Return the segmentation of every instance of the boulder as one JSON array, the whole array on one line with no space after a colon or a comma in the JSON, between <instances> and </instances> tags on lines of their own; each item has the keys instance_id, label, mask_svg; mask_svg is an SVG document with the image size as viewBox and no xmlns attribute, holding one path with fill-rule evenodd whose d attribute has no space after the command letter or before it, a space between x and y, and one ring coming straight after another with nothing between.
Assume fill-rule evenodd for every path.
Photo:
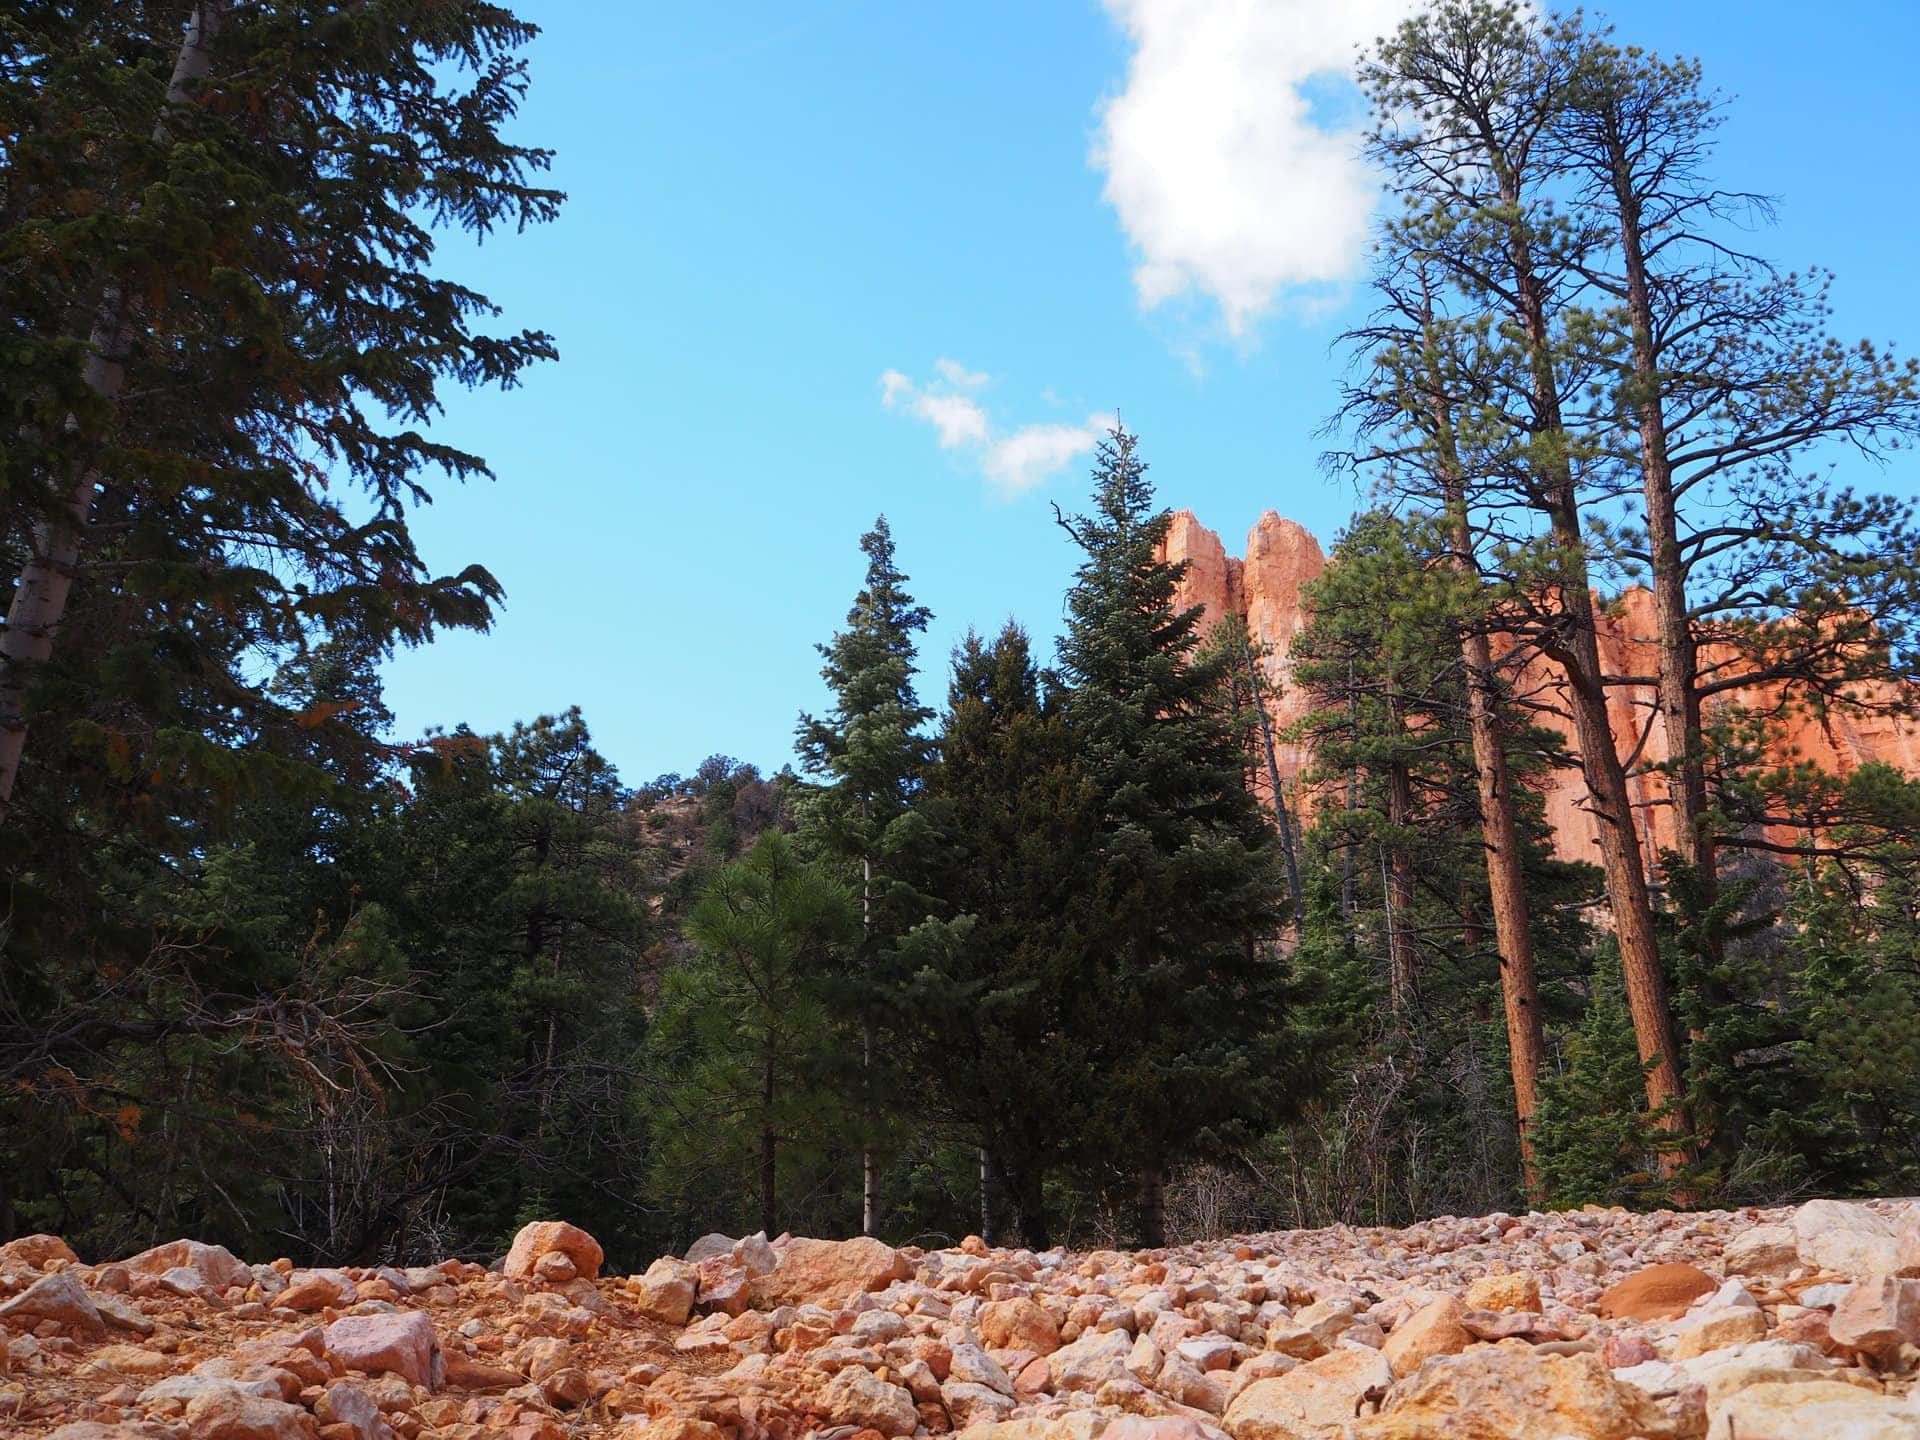
<instances>
[{"instance_id":1,"label":"boulder","mask_svg":"<svg viewBox=\"0 0 1920 1440\"><path fill-rule=\"evenodd\" d=\"M817 1304L837 1308L859 1294L881 1290L894 1281L911 1278L912 1266L898 1251L869 1236L839 1242L796 1237L780 1248L772 1271L754 1277L750 1290L755 1308L770 1309L783 1304Z\"/></svg>"},{"instance_id":2,"label":"boulder","mask_svg":"<svg viewBox=\"0 0 1920 1440\"><path fill-rule=\"evenodd\" d=\"M1798 1238L1792 1226L1782 1224L1759 1225L1740 1234L1726 1246L1721 1259L1729 1275L1765 1276L1784 1275L1799 1264Z\"/></svg>"},{"instance_id":3,"label":"boulder","mask_svg":"<svg viewBox=\"0 0 1920 1440\"><path fill-rule=\"evenodd\" d=\"M105 1334L106 1322L84 1288L70 1274L56 1273L42 1277L0 1306L0 1317L54 1321L69 1328L94 1335Z\"/></svg>"},{"instance_id":4,"label":"boulder","mask_svg":"<svg viewBox=\"0 0 1920 1440\"><path fill-rule=\"evenodd\" d=\"M1903 1346L1920 1344L1920 1280L1882 1277L1857 1281L1832 1315L1828 1332L1834 1343L1869 1356L1883 1366L1895 1360Z\"/></svg>"},{"instance_id":5,"label":"boulder","mask_svg":"<svg viewBox=\"0 0 1920 1440\"><path fill-rule=\"evenodd\" d=\"M1706 1440L1920 1440L1920 1407L1832 1380L1798 1384L1763 1383L1751 1386L1730 1397L1712 1418Z\"/></svg>"},{"instance_id":6,"label":"boulder","mask_svg":"<svg viewBox=\"0 0 1920 1440\"><path fill-rule=\"evenodd\" d=\"M1795 1212L1792 1223L1801 1264L1858 1278L1900 1273L1907 1266L1900 1227L1862 1204L1822 1199L1806 1202Z\"/></svg>"},{"instance_id":7,"label":"boulder","mask_svg":"<svg viewBox=\"0 0 1920 1440\"><path fill-rule=\"evenodd\" d=\"M1756 1308L1736 1307L1691 1313L1675 1326L1672 1357L1676 1362L1698 1357L1711 1351L1764 1339L1768 1332L1766 1317Z\"/></svg>"},{"instance_id":8,"label":"boulder","mask_svg":"<svg viewBox=\"0 0 1920 1440\"><path fill-rule=\"evenodd\" d=\"M1383 1344L1382 1351L1396 1376L1404 1377L1413 1373L1427 1360L1435 1356L1457 1354L1473 1342L1473 1337L1460 1321L1466 1309L1458 1298L1447 1296L1431 1302L1394 1327Z\"/></svg>"},{"instance_id":9,"label":"boulder","mask_svg":"<svg viewBox=\"0 0 1920 1440\"><path fill-rule=\"evenodd\" d=\"M1343 1348L1311 1361L1277 1378L1258 1381L1241 1390L1226 1410L1223 1425L1233 1440L1319 1440L1336 1434L1394 1381L1391 1367L1382 1353L1366 1348Z\"/></svg>"},{"instance_id":10,"label":"boulder","mask_svg":"<svg viewBox=\"0 0 1920 1440\"><path fill-rule=\"evenodd\" d=\"M882 1380L864 1367L851 1365L838 1370L819 1398L819 1406L833 1423L871 1429L886 1437L911 1436L919 1425L919 1417L911 1393L903 1387Z\"/></svg>"},{"instance_id":11,"label":"boulder","mask_svg":"<svg viewBox=\"0 0 1920 1440\"><path fill-rule=\"evenodd\" d=\"M79 1264L78 1256L62 1238L49 1234L37 1233L20 1237L0 1245L0 1266L15 1264L36 1270L45 1270L51 1262Z\"/></svg>"},{"instance_id":12,"label":"boulder","mask_svg":"<svg viewBox=\"0 0 1920 1440\"><path fill-rule=\"evenodd\" d=\"M1034 1299L1022 1297L985 1304L981 1309L978 1321L979 1334L990 1348L1030 1351L1038 1355L1049 1355L1061 1345L1059 1325L1051 1313Z\"/></svg>"},{"instance_id":13,"label":"boulder","mask_svg":"<svg viewBox=\"0 0 1920 1440\"><path fill-rule=\"evenodd\" d=\"M189 1434L196 1440L314 1440L319 1430L313 1416L301 1407L278 1399L240 1393L233 1390L211 1390L198 1395L187 1403L184 1417Z\"/></svg>"},{"instance_id":14,"label":"boulder","mask_svg":"<svg viewBox=\"0 0 1920 1440\"><path fill-rule=\"evenodd\" d=\"M526 1279L536 1278L538 1264L543 1256L556 1252L565 1254L572 1262L574 1275L591 1279L597 1277L604 1255L601 1246L584 1230L563 1221L537 1221L524 1226L516 1235L503 1266L503 1273L511 1278Z\"/></svg>"},{"instance_id":15,"label":"boulder","mask_svg":"<svg viewBox=\"0 0 1920 1440\"><path fill-rule=\"evenodd\" d=\"M207 1289L217 1295L234 1286L246 1287L253 1282L252 1270L224 1247L183 1239L166 1243L142 1252L120 1263L132 1272L159 1277L177 1269L184 1269L197 1275Z\"/></svg>"},{"instance_id":16,"label":"boulder","mask_svg":"<svg viewBox=\"0 0 1920 1440\"><path fill-rule=\"evenodd\" d=\"M634 1308L643 1316L671 1326L685 1326L690 1316L698 1287L698 1270L692 1265L666 1256L654 1262L644 1274L630 1283Z\"/></svg>"},{"instance_id":17,"label":"boulder","mask_svg":"<svg viewBox=\"0 0 1920 1440\"><path fill-rule=\"evenodd\" d=\"M354 1440L387 1440L391 1433L374 1399L358 1386L346 1381L335 1381L325 1389L314 1404L315 1417L324 1425L344 1425L350 1429Z\"/></svg>"},{"instance_id":18,"label":"boulder","mask_svg":"<svg viewBox=\"0 0 1920 1440\"><path fill-rule=\"evenodd\" d=\"M1113 1380L1130 1378L1126 1363L1134 1345L1131 1339L1122 1331L1093 1331L1045 1357L1055 1390L1097 1392L1101 1385Z\"/></svg>"},{"instance_id":19,"label":"boulder","mask_svg":"<svg viewBox=\"0 0 1920 1440\"><path fill-rule=\"evenodd\" d=\"M438 1345L432 1321L423 1311L397 1313L345 1316L325 1328L325 1348L343 1367L372 1375L386 1373L398 1375L412 1384L431 1388Z\"/></svg>"},{"instance_id":20,"label":"boulder","mask_svg":"<svg viewBox=\"0 0 1920 1440\"><path fill-rule=\"evenodd\" d=\"M1457 1355L1434 1358L1412 1376L1395 1383L1384 1398L1380 1412L1355 1432L1367 1440L1682 1440L1688 1432L1643 1391L1616 1380L1594 1354L1543 1354L1519 1343L1477 1347Z\"/></svg>"},{"instance_id":21,"label":"boulder","mask_svg":"<svg viewBox=\"0 0 1920 1440\"><path fill-rule=\"evenodd\" d=\"M1679 1318L1697 1300L1719 1289L1719 1282L1696 1266L1673 1262L1654 1265L1635 1272L1608 1288L1599 1298L1598 1309L1601 1317L1612 1319L1659 1320Z\"/></svg>"},{"instance_id":22,"label":"boulder","mask_svg":"<svg viewBox=\"0 0 1920 1440\"><path fill-rule=\"evenodd\" d=\"M1521 1271L1483 1276L1473 1282L1465 1294L1464 1308L1500 1312L1540 1312L1542 1308L1541 1290L1537 1278Z\"/></svg>"}]
</instances>

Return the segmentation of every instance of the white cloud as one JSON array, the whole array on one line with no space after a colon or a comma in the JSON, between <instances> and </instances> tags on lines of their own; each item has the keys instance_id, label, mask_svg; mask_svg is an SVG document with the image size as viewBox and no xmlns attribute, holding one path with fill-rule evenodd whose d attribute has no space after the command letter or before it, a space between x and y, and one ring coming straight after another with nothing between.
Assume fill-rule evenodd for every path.
<instances>
[{"instance_id":1,"label":"white cloud","mask_svg":"<svg viewBox=\"0 0 1920 1440\"><path fill-rule=\"evenodd\" d=\"M1104 0L1134 46L1124 89L1103 104L1091 162L1107 176L1104 190L1136 252L1135 285L1147 308L1199 291L1215 300L1229 334L1241 337L1289 291L1320 297L1355 276L1363 260L1368 223L1378 191L1362 160L1358 114L1333 121L1315 114L1315 95L1353 98L1350 76L1357 49L1413 13L1419 0Z\"/></svg>"},{"instance_id":2,"label":"white cloud","mask_svg":"<svg viewBox=\"0 0 1920 1440\"><path fill-rule=\"evenodd\" d=\"M958 362L944 357L935 361L935 370L944 381L960 389L972 390L984 387L991 378L987 373L970 371Z\"/></svg>"},{"instance_id":3,"label":"white cloud","mask_svg":"<svg viewBox=\"0 0 1920 1440\"><path fill-rule=\"evenodd\" d=\"M943 357L934 364L936 379L923 384L895 368L884 371L879 380L882 402L889 409L900 409L931 426L942 449L964 451L997 493L1008 498L1036 488L1092 449L1112 423L1111 416L1091 415L1084 424L1030 423L1001 433L979 401L969 392L983 389L992 379L987 373L974 371Z\"/></svg>"},{"instance_id":4,"label":"white cloud","mask_svg":"<svg viewBox=\"0 0 1920 1440\"><path fill-rule=\"evenodd\" d=\"M1077 457L1091 453L1101 436L1113 425L1112 417L1096 415L1080 426L1053 423L1040 423L1025 425L991 444L982 459L981 469L997 489L1008 496L1027 492L1067 467Z\"/></svg>"}]
</instances>

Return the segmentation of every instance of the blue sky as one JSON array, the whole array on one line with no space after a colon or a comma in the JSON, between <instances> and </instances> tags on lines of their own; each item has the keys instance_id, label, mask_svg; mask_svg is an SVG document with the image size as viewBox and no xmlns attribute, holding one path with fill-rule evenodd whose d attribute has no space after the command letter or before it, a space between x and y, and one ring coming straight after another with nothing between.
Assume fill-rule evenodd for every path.
<instances>
[{"instance_id":1,"label":"blue sky","mask_svg":"<svg viewBox=\"0 0 1920 1440\"><path fill-rule=\"evenodd\" d=\"M1316 468L1340 366L1332 342L1365 305L1356 235L1368 197L1337 133L1352 99L1326 65L1405 0L1094 0L685 4L523 0L541 27L520 137L558 150L554 180L571 198L558 223L472 251L450 241L444 265L504 305L507 321L553 331L562 355L514 393L452 397L442 429L494 463L496 483L442 488L416 529L431 565L487 564L506 586L509 602L491 634L449 636L390 664L387 693L402 736L463 721L485 731L578 702L602 747L632 784L723 751L774 769L789 761L796 712L825 705L813 644L839 626L861 574L857 535L885 510L918 595L937 615L924 651L923 693L937 704L952 643L1015 616L1045 640L1057 629L1073 556L1048 507L1083 500L1087 457L1069 456L1093 416L1118 410L1141 438L1165 504L1194 509L1234 550L1263 508L1277 509L1331 540L1355 499ZM1920 47L1920 8L1908 0L1623 0L1605 9L1627 42L1703 58L1711 80L1737 97L1721 150L1725 182L1779 196L1782 219L1758 247L1788 268L1818 263L1837 271L1835 330L1920 347L1914 265L1910 66ZM1911 459L1855 483L1920 494Z\"/></svg>"}]
</instances>

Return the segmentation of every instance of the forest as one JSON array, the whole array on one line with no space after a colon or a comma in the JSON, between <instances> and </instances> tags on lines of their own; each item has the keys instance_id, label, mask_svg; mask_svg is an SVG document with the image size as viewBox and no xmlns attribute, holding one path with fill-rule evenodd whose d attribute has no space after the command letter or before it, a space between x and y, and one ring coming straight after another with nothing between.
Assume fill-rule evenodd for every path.
<instances>
[{"instance_id":1,"label":"forest","mask_svg":"<svg viewBox=\"0 0 1920 1440\"><path fill-rule=\"evenodd\" d=\"M630 1268L709 1231L1088 1245L1594 1204L1688 1208L1920 1191L1920 777L1881 763L1829 774L1783 744L1795 725L1914 716L1920 690L1920 529L1911 500L1874 490L1880 459L1920 437L1920 366L1829 329L1828 276L1764 254L1771 198L1721 188L1715 139L1732 106L1697 62L1647 53L1587 15L1445 0L1370 47L1359 66L1386 203L1372 238L1369 308L1326 395L1328 470L1366 496L1308 593L1311 620L1281 667L1234 616L1208 629L1165 551L1169 506L1205 495L1208 476L1151 472L1152 439L1114 425L1077 500L1044 518L1072 542L1058 638L1011 623L923 655L928 619L884 515L846 545L847 619L818 646L829 705L798 717L786 757L661 757L684 772L622 777L565 695L504 733L397 734L380 676L395 651L491 624L505 597L483 563L436 574L409 523L493 472L434 423L450 390L510 388L559 349L444 273L439 248L457 236L500 246L560 213L547 151L510 139L536 28L498 3L201 3L75 0L0 17L0 574L0 1240L43 1230L111 1255L184 1234L315 1265L497 1256L525 1221L564 1214ZM1592 864L1558 857L1540 791L1576 773L1600 838ZM1621 674L1600 636L1631 587L1651 594L1645 674ZM1609 709L1630 686L1658 696L1623 747ZM1276 736L1267 703L1284 683L1307 717ZM1282 783L1276 742L1313 757ZM1632 798L1652 774L1665 819Z\"/></svg>"}]
</instances>

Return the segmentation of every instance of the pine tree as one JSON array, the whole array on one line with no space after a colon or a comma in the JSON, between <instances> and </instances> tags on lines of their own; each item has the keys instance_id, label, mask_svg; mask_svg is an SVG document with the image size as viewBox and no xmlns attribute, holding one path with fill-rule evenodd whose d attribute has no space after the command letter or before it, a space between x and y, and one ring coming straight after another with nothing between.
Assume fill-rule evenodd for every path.
<instances>
[{"instance_id":1,"label":"pine tree","mask_svg":"<svg viewBox=\"0 0 1920 1440\"><path fill-rule=\"evenodd\" d=\"M925 904L913 883L914 851L925 846L924 829L910 807L931 759L931 744L922 729L933 713L919 703L914 686L917 640L931 616L905 589L909 578L897 568L891 530L883 515L860 542L868 561L865 583L848 614L846 628L819 649L826 662L821 672L836 702L824 719L802 715L795 745L812 782L795 797L802 842L845 874L859 895L863 934L854 959L851 993L860 1024L862 1107L869 1132L862 1153L862 1231L874 1235L880 1224L877 1159L873 1131L879 1122L880 1096L876 1073L878 1038L890 984L890 953L901 935L924 914Z\"/></svg>"},{"instance_id":2,"label":"pine tree","mask_svg":"<svg viewBox=\"0 0 1920 1440\"><path fill-rule=\"evenodd\" d=\"M1068 624L1059 649L1061 676L1069 691L1067 719L1100 810L1099 856L1107 898L1092 994L1103 1016L1098 1055L1109 1100L1087 1139L1107 1155L1124 1157L1136 1183L1141 1237L1150 1246L1164 1241L1163 1189L1167 1166L1187 1156L1222 1150L1281 1113L1298 1079L1281 1039L1288 977L1272 941L1284 912L1282 871L1274 833L1245 784L1235 719L1220 712L1224 657L1200 664L1196 629L1202 612L1174 606L1182 569L1157 557L1169 517L1156 509L1135 436L1116 426L1098 446L1091 514L1061 521L1084 555L1068 598Z\"/></svg>"},{"instance_id":3,"label":"pine tree","mask_svg":"<svg viewBox=\"0 0 1920 1440\"><path fill-rule=\"evenodd\" d=\"M696 955L665 979L650 1043L659 1143L655 1167L669 1193L686 1191L696 1175L720 1180L706 1191L720 1204L735 1189L757 1189L759 1226L768 1236L780 1233L782 1155L789 1166L822 1149L838 1120L828 1099L828 1066L823 1052L834 1036L819 985L835 951L858 943L860 927L855 897L818 862L804 862L784 834L771 830L760 837L745 858L723 866L711 877L686 924Z\"/></svg>"}]
</instances>

